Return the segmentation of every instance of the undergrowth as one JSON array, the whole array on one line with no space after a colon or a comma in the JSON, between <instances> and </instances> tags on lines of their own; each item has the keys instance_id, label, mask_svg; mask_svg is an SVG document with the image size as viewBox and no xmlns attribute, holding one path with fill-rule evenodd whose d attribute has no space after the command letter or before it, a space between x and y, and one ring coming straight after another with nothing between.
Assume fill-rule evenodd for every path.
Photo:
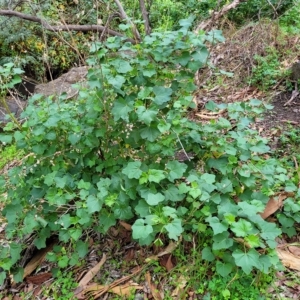
<instances>
[{"instance_id":1,"label":"undergrowth","mask_svg":"<svg viewBox=\"0 0 300 300\"><path fill-rule=\"evenodd\" d=\"M273 48L267 48L266 51L267 52L265 56L261 56L257 55L254 56L255 65L253 68L252 73L248 81L249 84L259 87L261 90L266 91L268 90L277 83L279 78L283 76L282 72L280 69L280 63L279 54L277 50Z\"/></svg>"},{"instance_id":2,"label":"undergrowth","mask_svg":"<svg viewBox=\"0 0 300 300\"><path fill-rule=\"evenodd\" d=\"M281 135L279 139L278 145L275 153L287 170L288 170L290 178L292 178L293 182L298 183L300 182L300 168L298 164L300 157L300 148L299 146L300 138L299 134L300 132L299 128L295 127L292 125L288 125ZM277 218L281 225L282 232L286 234L290 238L297 235L297 228L293 225L296 223L300 223L300 217L298 213L299 209L298 205L295 206L295 202L289 198L285 203L283 210L277 213Z\"/></svg>"},{"instance_id":3,"label":"undergrowth","mask_svg":"<svg viewBox=\"0 0 300 300\"><path fill-rule=\"evenodd\" d=\"M284 156L289 158L290 157L294 156L298 161L300 158L300 146L299 148L300 142L300 129L290 124L289 124L286 129L284 129L279 139L279 146L276 151L277 151L278 155Z\"/></svg>"},{"instance_id":4,"label":"undergrowth","mask_svg":"<svg viewBox=\"0 0 300 300\"><path fill-rule=\"evenodd\" d=\"M300 190L279 161L271 155L267 140L250 126L256 116L271 107L254 98L247 103L217 104L209 101L205 108L216 113L221 110L228 115L204 124L192 121L187 116L187 111L193 108L192 93L197 89L193 82L195 71L205 66L209 58L206 44L224 40L219 31L194 33L187 31L194 19L180 21L181 29L173 32L154 33L146 37L141 44L133 45L117 37L110 38L104 43L95 43L89 61L90 66L86 87L81 88L77 99L70 101L62 97L55 103L51 97L45 99L40 95L34 95L22 116L26 120L23 124L9 123L0 136L0 141L7 143L16 143L17 149L23 149L26 158L21 166L10 170L7 178L2 178L2 183L6 182L7 198L1 213L7 222L5 233L8 241L0 251L1 282L11 273L16 281L23 280L23 269L17 264L26 245L22 242L27 235L34 235L34 245L39 249L45 248L50 237L56 234L61 244L47 255L47 259L56 263L61 268L78 265L88 252L88 233L91 229L104 234L120 220L132 223L132 237L142 245L158 244L162 246L165 237L176 241L181 237L188 243L196 233L203 237L205 245L201 251L201 259L207 263L214 263L216 275L226 277L244 273L248 275L254 272L267 274L280 266L275 250L277 237L282 233L277 223L264 220L260 215L269 199L278 191L284 189L294 194L289 200L294 206L290 214L294 216L299 205Z\"/></svg>"},{"instance_id":5,"label":"undergrowth","mask_svg":"<svg viewBox=\"0 0 300 300\"><path fill-rule=\"evenodd\" d=\"M281 16L279 20L281 29L289 34L299 34L300 22L299 10L300 8L300 2L299 0L295 0L293 5Z\"/></svg>"},{"instance_id":6,"label":"undergrowth","mask_svg":"<svg viewBox=\"0 0 300 300\"><path fill-rule=\"evenodd\" d=\"M267 274L260 272L253 272L250 274L246 274L241 270L227 274L220 275L220 270L223 266L218 259L216 260L212 253L207 251L207 240L201 235L195 235L193 240L194 246L190 245L191 249L187 252L187 244L177 247L173 253L177 263L176 267L169 272L167 284L176 287L184 294L188 291L193 291L198 299L223 300L227 299L234 300L269 300L273 298L268 295L268 290L273 283L275 278L273 270ZM154 270L153 274L162 273L162 268L158 266L158 270ZM182 289L177 286L182 286L183 282L187 284ZM179 293L179 298L182 296ZM160 275L163 277L167 275Z\"/></svg>"}]
</instances>

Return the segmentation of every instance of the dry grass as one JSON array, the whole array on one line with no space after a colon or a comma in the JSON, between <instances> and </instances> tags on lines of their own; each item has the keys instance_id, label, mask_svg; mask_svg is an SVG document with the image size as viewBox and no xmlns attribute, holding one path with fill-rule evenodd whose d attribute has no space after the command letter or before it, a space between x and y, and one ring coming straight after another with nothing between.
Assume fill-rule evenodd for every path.
<instances>
[{"instance_id":1,"label":"dry grass","mask_svg":"<svg viewBox=\"0 0 300 300\"><path fill-rule=\"evenodd\" d=\"M223 34L226 39L224 43L215 45L210 49L211 53L211 67L200 70L197 77L197 83L199 87L197 95L197 101L200 105L205 103L210 100L218 102L224 102L245 101L252 98L260 98L271 97L275 95L281 81L272 90L265 93L256 88L249 85L248 80L252 73L253 67L255 67L255 56L267 56L267 49L273 48L279 53L280 63L280 69L283 75L296 59L300 50L298 43L299 37L286 35L282 33L276 21L262 20L256 23L251 23L244 27L238 29L230 22L224 21L222 26ZM220 74L224 71L232 73L231 77Z\"/></svg>"}]
</instances>

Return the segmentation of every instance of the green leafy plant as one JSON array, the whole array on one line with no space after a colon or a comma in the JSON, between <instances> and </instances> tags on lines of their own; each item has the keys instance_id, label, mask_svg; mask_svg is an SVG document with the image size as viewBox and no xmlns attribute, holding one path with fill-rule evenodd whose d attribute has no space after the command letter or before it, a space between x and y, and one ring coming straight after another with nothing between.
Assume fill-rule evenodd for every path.
<instances>
[{"instance_id":1,"label":"green leafy plant","mask_svg":"<svg viewBox=\"0 0 300 300\"><path fill-rule=\"evenodd\" d=\"M300 136L299 138L300 129L292 125L288 125L286 129L284 129L282 134L280 136L278 149L277 150L278 154L287 156L296 155L297 159L299 159L299 150Z\"/></svg>"},{"instance_id":2,"label":"green leafy plant","mask_svg":"<svg viewBox=\"0 0 300 300\"><path fill-rule=\"evenodd\" d=\"M58 271L55 275L55 281L48 287L43 290L43 295L45 296L49 296L52 298L50 299L59 300L65 300L72 299L74 296L74 290L77 286L77 284L74 280L74 274L71 272L64 272Z\"/></svg>"},{"instance_id":3,"label":"green leafy plant","mask_svg":"<svg viewBox=\"0 0 300 300\"><path fill-rule=\"evenodd\" d=\"M9 124L0 138L2 142L15 142L18 149L23 149L27 155L23 165L10 171L7 186L7 202L1 214L7 219L6 237L10 242L0 251L1 282L8 272L14 274L16 280L22 280L22 269L17 266L22 250L22 244L14 241L35 232L34 244L39 248L44 248L49 237L56 233L61 243L68 243L68 251L61 245L48 255L48 259L57 263L61 268L78 263L88 252L85 232L91 229L104 233L120 219L132 223L132 237L142 245L162 242L162 236L177 241L181 235L187 242L196 233L205 234L209 242L202 252L203 260L218 261L217 271L222 277L241 268L248 275L254 268L266 273L279 262L274 250L276 245L275 238L282 233L277 226L262 219L259 214L277 187L291 182L278 160L264 157L270 150L265 139L249 126L257 114L270 107L255 99L248 102L218 105L212 102L207 103L206 108L212 111L225 110L229 116L203 124L190 120L187 116L187 110L193 106L192 95L196 88L193 82L195 72L206 64L209 54L205 43L224 40L219 31L197 34L187 31L194 19L180 20L181 28L177 31L152 34L146 37L141 44L133 45L116 37L110 38L104 43L95 43L92 52L86 87L81 89L76 100L64 100L64 95L55 103L51 97L44 99L39 94L33 97L23 115L26 119L20 130L12 131L14 124ZM183 160L176 157L183 156Z\"/></svg>"},{"instance_id":4,"label":"green leafy plant","mask_svg":"<svg viewBox=\"0 0 300 300\"><path fill-rule=\"evenodd\" d=\"M0 67L0 89L1 97L5 96L8 90L9 89L14 87L14 85L21 82L21 79L20 74L25 73L19 68L15 68L13 63L8 63L1 66Z\"/></svg>"},{"instance_id":5,"label":"green leafy plant","mask_svg":"<svg viewBox=\"0 0 300 300\"><path fill-rule=\"evenodd\" d=\"M202 1L192 0L179 0L175 1L167 0L155 0L151 1L145 1L146 7L149 13L149 17L152 29L155 31L176 30L180 28L179 20L187 18L191 15L197 16L197 20L194 20L193 25L198 22L208 17L210 12L215 9L218 10L217 5L219 5L219 1L215 0ZM123 0L122 2L128 13L134 20L143 20L138 2L133 1L129 0ZM142 30L139 31L144 32L143 27L143 21L136 22L137 26ZM114 1L111 1L111 6L115 5ZM103 10L102 14L106 14Z\"/></svg>"},{"instance_id":6,"label":"green leafy plant","mask_svg":"<svg viewBox=\"0 0 300 300\"><path fill-rule=\"evenodd\" d=\"M239 4L236 9L232 10L229 14L229 19L239 24L244 24L248 20L256 21L262 18L267 18L274 19L281 15L289 9L293 7L295 0L288 0L284 1L276 0L263 1L257 0L249 0Z\"/></svg>"},{"instance_id":7,"label":"green leafy plant","mask_svg":"<svg viewBox=\"0 0 300 300\"><path fill-rule=\"evenodd\" d=\"M221 276L216 276L209 281L198 285L198 292L197 294L201 295L207 299L224 300L228 299L233 300L256 300L258 299L263 300L272 299L268 295L266 291L272 279L272 276L264 275L256 282L251 275L245 275L240 272L225 278Z\"/></svg>"},{"instance_id":8,"label":"green leafy plant","mask_svg":"<svg viewBox=\"0 0 300 300\"><path fill-rule=\"evenodd\" d=\"M0 66L0 101L2 105L5 109L7 113L15 124L17 126L20 128L20 125L18 121L15 117L11 112L6 102L6 96L8 92L8 90L13 88L16 84L21 82L21 78L20 76L23 72L24 71L19 68L15 68L13 63L7 63L2 66Z\"/></svg>"},{"instance_id":9,"label":"green leafy plant","mask_svg":"<svg viewBox=\"0 0 300 300\"><path fill-rule=\"evenodd\" d=\"M248 79L249 84L257 86L263 90L267 90L275 84L279 78L283 75L280 69L280 63L279 56L278 52L274 49L268 48L266 56L257 56L259 55L254 56L255 60L255 66L252 71L251 77Z\"/></svg>"},{"instance_id":10,"label":"green leafy plant","mask_svg":"<svg viewBox=\"0 0 300 300\"><path fill-rule=\"evenodd\" d=\"M300 19L299 14L300 2L298 1L294 1L294 5L291 7L281 16L279 20L281 29L291 34L297 34L299 33Z\"/></svg>"},{"instance_id":11,"label":"green leafy plant","mask_svg":"<svg viewBox=\"0 0 300 300\"><path fill-rule=\"evenodd\" d=\"M288 176L293 180L287 187L288 191L290 186L292 190L295 190L295 186L297 186L299 182L300 174L300 168L295 161L299 161L300 157L299 150L299 144L300 140L299 135L299 129L291 125L289 125L283 132L280 137L277 149L276 150L276 156L279 157L282 162L288 171L290 175ZM299 201L294 201L293 197L290 197L285 200L285 204L283 210L278 213L277 217L281 225L282 231L291 237L297 234L295 227L295 224L300 222L299 212L300 208L300 204Z\"/></svg>"}]
</instances>

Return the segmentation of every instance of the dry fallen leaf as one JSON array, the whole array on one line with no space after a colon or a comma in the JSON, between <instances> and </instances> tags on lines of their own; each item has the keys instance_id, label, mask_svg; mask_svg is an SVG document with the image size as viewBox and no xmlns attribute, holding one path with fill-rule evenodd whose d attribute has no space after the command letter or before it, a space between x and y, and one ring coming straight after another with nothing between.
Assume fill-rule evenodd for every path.
<instances>
[{"instance_id":1,"label":"dry fallen leaf","mask_svg":"<svg viewBox=\"0 0 300 300\"><path fill-rule=\"evenodd\" d=\"M270 199L266 205L264 212L263 212L260 214L263 219L265 219L271 215L275 212L282 207L283 203L284 200L289 197L292 196L292 193L280 193L276 198L274 197L270 198Z\"/></svg>"},{"instance_id":2,"label":"dry fallen leaf","mask_svg":"<svg viewBox=\"0 0 300 300\"><path fill-rule=\"evenodd\" d=\"M25 267L24 270L23 279L29 275L41 264L45 257L48 252L51 251L54 245L54 243L51 244L45 248L37 251L37 252L34 256Z\"/></svg>"},{"instance_id":3,"label":"dry fallen leaf","mask_svg":"<svg viewBox=\"0 0 300 300\"><path fill-rule=\"evenodd\" d=\"M162 251L160 252L156 255L151 256L145 259L146 263L147 262L155 260L158 260L158 258L171 253L173 252L181 241L181 236L178 242L175 242L171 241L167 247Z\"/></svg>"},{"instance_id":4,"label":"dry fallen leaf","mask_svg":"<svg viewBox=\"0 0 300 300\"><path fill-rule=\"evenodd\" d=\"M106 260L106 256L107 255L103 254L101 261L87 272L85 276L81 279L74 293L75 295L80 293L87 285L99 271L101 267L102 267Z\"/></svg>"},{"instance_id":5,"label":"dry fallen leaf","mask_svg":"<svg viewBox=\"0 0 300 300\"><path fill-rule=\"evenodd\" d=\"M126 229L126 230L131 231L132 229L131 225L123 221L119 221L119 224Z\"/></svg>"},{"instance_id":6,"label":"dry fallen leaf","mask_svg":"<svg viewBox=\"0 0 300 300\"><path fill-rule=\"evenodd\" d=\"M288 247L289 251L296 256L300 257L300 247L298 246L291 245L289 246Z\"/></svg>"},{"instance_id":7,"label":"dry fallen leaf","mask_svg":"<svg viewBox=\"0 0 300 300\"><path fill-rule=\"evenodd\" d=\"M131 278L136 275L144 269L140 268L137 268L133 273L127 276L121 278L115 281L109 285L106 285L92 284L88 286L76 296L79 299L87 299L89 298L83 295L88 293L91 296L93 296L93 299L97 299L102 296L109 291L120 285L124 282L128 281Z\"/></svg>"},{"instance_id":8,"label":"dry fallen leaf","mask_svg":"<svg viewBox=\"0 0 300 300\"><path fill-rule=\"evenodd\" d=\"M122 297L127 296L127 297L131 295L133 290L141 290L144 288L143 287L133 282L128 282L128 283L121 285L116 286L110 289L109 290L109 286L105 285L94 284L90 286L89 285L88 291L91 292L95 292L97 293L92 293L94 297L99 297L100 295L97 296L97 294L101 293L101 295L105 292L107 292L117 294L117 295ZM86 299L86 297L85 297L81 299Z\"/></svg>"},{"instance_id":9,"label":"dry fallen leaf","mask_svg":"<svg viewBox=\"0 0 300 300\"><path fill-rule=\"evenodd\" d=\"M160 258L160 264L163 268L164 266L168 272L172 270L174 267L174 263L173 265L172 258L173 258L172 254L168 254L163 256Z\"/></svg>"},{"instance_id":10,"label":"dry fallen leaf","mask_svg":"<svg viewBox=\"0 0 300 300\"><path fill-rule=\"evenodd\" d=\"M41 286L42 285L35 287L35 288L32 295L36 298L32 298L35 299L42 299L38 297L42 292L44 292L45 285Z\"/></svg>"},{"instance_id":11,"label":"dry fallen leaf","mask_svg":"<svg viewBox=\"0 0 300 300\"><path fill-rule=\"evenodd\" d=\"M171 297L172 295L173 299L182 299L183 296L185 292L184 293L184 289L187 283L188 279L186 277L182 276L180 276L177 281L177 285L178 284L175 290L173 291Z\"/></svg>"},{"instance_id":12,"label":"dry fallen leaf","mask_svg":"<svg viewBox=\"0 0 300 300\"><path fill-rule=\"evenodd\" d=\"M129 231L126 229L122 227L119 230L119 236L125 244L126 243L130 243L132 240L132 235L131 231Z\"/></svg>"},{"instance_id":13,"label":"dry fallen leaf","mask_svg":"<svg viewBox=\"0 0 300 300\"><path fill-rule=\"evenodd\" d=\"M129 262L133 260L135 256L135 249L132 248L128 250L125 255L124 260L127 262Z\"/></svg>"},{"instance_id":14,"label":"dry fallen leaf","mask_svg":"<svg viewBox=\"0 0 300 300\"><path fill-rule=\"evenodd\" d=\"M109 232L113 237L117 237L119 234L119 230L114 227L110 227Z\"/></svg>"},{"instance_id":15,"label":"dry fallen leaf","mask_svg":"<svg viewBox=\"0 0 300 300\"><path fill-rule=\"evenodd\" d=\"M166 246L165 250L157 254L158 257L168 254L172 253L176 248L181 240L181 238L180 238L179 242L175 242L171 241L167 247Z\"/></svg>"},{"instance_id":16,"label":"dry fallen leaf","mask_svg":"<svg viewBox=\"0 0 300 300\"><path fill-rule=\"evenodd\" d=\"M26 293L30 293L34 288L33 283L30 283L24 287L24 292Z\"/></svg>"},{"instance_id":17,"label":"dry fallen leaf","mask_svg":"<svg viewBox=\"0 0 300 300\"><path fill-rule=\"evenodd\" d=\"M52 274L50 273L43 273L41 274L36 275L32 276L28 276L26 279L26 282L29 283L31 283L37 285L43 284L45 281L49 280L52 276Z\"/></svg>"},{"instance_id":18,"label":"dry fallen leaf","mask_svg":"<svg viewBox=\"0 0 300 300\"><path fill-rule=\"evenodd\" d=\"M117 286L107 291L116 294L122 297L123 296L128 296L132 295L132 291L135 290L142 290L143 288L143 287L133 282L131 282L125 283L127 284Z\"/></svg>"},{"instance_id":19,"label":"dry fallen leaf","mask_svg":"<svg viewBox=\"0 0 300 300\"><path fill-rule=\"evenodd\" d=\"M163 297L154 283L152 283L150 274L148 271L145 275L146 280L150 289L152 295L155 300L163 300Z\"/></svg>"},{"instance_id":20,"label":"dry fallen leaf","mask_svg":"<svg viewBox=\"0 0 300 300\"><path fill-rule=\"evenodd\" d=\"M300 270L300 258L287 251L280 249L277 248L276 250L279 258L284 266L288 268L296 270Z\"/></svg>"}]
</instances>

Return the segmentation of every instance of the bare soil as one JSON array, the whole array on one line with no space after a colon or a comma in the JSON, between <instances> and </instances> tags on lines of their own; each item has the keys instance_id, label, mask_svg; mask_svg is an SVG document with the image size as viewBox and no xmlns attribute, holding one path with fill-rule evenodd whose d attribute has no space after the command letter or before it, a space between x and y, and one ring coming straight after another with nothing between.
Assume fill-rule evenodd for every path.
<instances>
[{"instance_id":1,"label":"bare soil","mask_svg":"<svg viewBox=\"0 0 300 300\"><path fill-rule=\"evenodd\" d=\"M274 98L271 104L274 106L273 110L268 113L270 114L265 117L265 122L271 126L271 127L278 126L284 126L289 123L292 125L299 125L300 123L300 97L295 98L293 102L290 106L284 106L286 102L290 99L292 93L288 92L283 92L274 97Z\"/></svg>"}]
</instances>

